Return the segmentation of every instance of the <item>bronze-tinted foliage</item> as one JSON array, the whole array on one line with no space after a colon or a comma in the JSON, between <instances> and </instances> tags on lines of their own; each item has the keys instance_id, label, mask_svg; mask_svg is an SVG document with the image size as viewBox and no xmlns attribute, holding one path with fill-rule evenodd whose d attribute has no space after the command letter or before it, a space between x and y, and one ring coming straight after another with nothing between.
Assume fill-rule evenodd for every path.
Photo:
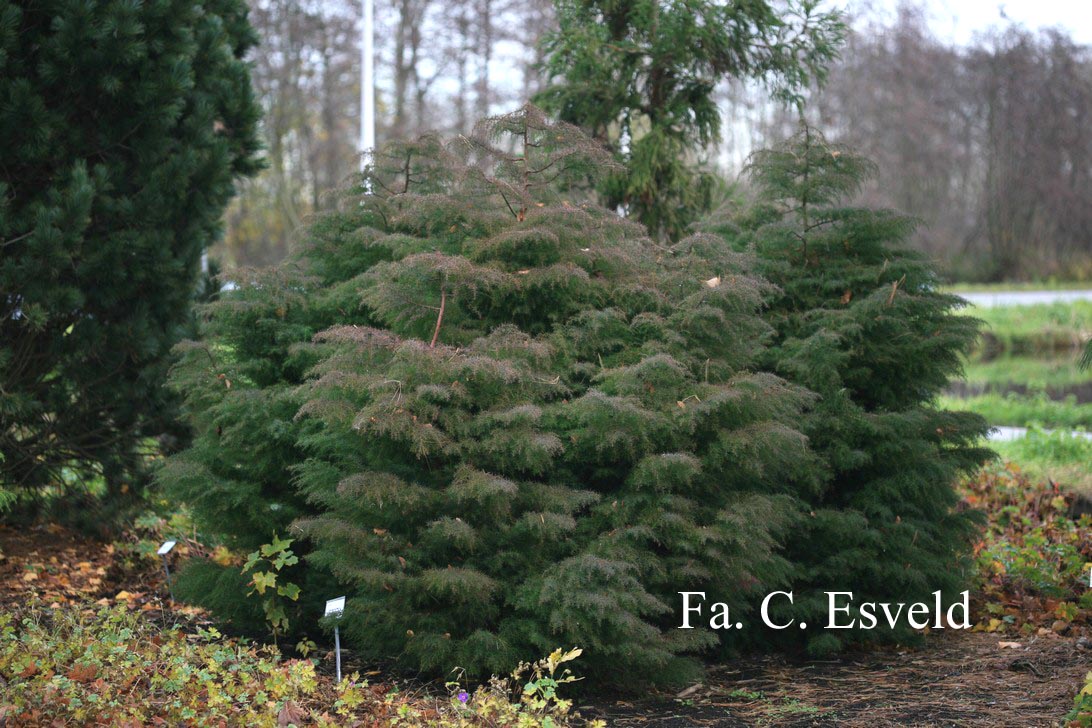
<instances>
[{"instance_id":1,"label":"bronze-tinted foliage","mask_svg":"<svg viewBox=\"0 0 1092 728\"><path fill-rule=\"evenodd\" d=\"M317 220L296 261L211 307L205 350L188 353L176 376L204 426L193 449L175 461L195 470L182 479L164 470L203 524L242 544L262 540L292 519L310 540L309 575L331 572L350 593L343 632L371 656L397 657L405 666L439 672L460 666L477 675L504 670L558 644L580 644L601 681L673 679L694 669L688 658L716 638L705 631L678 632L672 610L679 585L734 585L725 597L743 612L751 591L782 583L789 566L776 552L778 538L796 517L797 488L810 488L807 442L791 425L811 396L773 376L747 372L770 332L756 314L769 287L749 274L747 257L724 250L699 258L716 240L701 234L673 246L658 245L636 225L594 201L596 176L614 163L597 143L531 107L481 124L474 136L391 144L378 151L362 179L344 193L339 210Z\"/></svg>"}]
</instances>

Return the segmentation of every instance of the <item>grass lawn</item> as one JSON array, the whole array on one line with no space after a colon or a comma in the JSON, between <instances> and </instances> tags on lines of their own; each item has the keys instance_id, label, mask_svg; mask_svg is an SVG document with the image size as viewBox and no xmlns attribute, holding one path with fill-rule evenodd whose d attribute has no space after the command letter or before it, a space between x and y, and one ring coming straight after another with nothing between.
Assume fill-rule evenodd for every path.
<instances>
[{"instance_id":1,"label":"grass lawn","mask_svg":"<svg viewBox=\"0 0 1092 728\"><path fill-rule=\"evenodd\" d=\"M1026 437L1007 442L992 443L992 446L1004 460L1022 464L1029 476L1036 479L1049 479L1069 489L1086 494L1092 494L1092 440L1074 435L1064 430L1047 433L1033 426Z\"/></svg>"},{"instance_id":2,"label":"grass lawn","mask_svg":"<svg viewBox=\"0 0 1092 728\"><path fill-rule=\"evenodd\" d=\"M1073 353L1068 355L1039 358L1027 356L1007 356L986 360L976 359L965 364L965 380L974 390L1007 392L1013 384L1020 385L1030 390L1063 390L1092 385L1092 372L1079 370L1078 359Z\"/></svg>"},{"instance_id":3,"label":"grass lawn","mask_svg":"<svg viewBox=\"0 0 1092 728\"><path fill-rule=\"evenodd\" d=\"M1072 394L1062 401L1052 399L1042 392L1027 395L1014 393L1004 394L991 393L963 398L945 396L940 398L939 403L943 408L969 410L984 416L990 424L1021 427L1039 425L1047 429L1067 428L1092 430L1092 403L1079 405Z\"/></svg>"},{"instance_id":4,"label":"grass lawn","mask_svg":"<svg viewBox=\"0 0 1092 728\"><path fill-rule=\"evenodd\" d=\"M1009 442L990 443L1003 459L1019 463L1033 477L1053 480L1063 486L1092 494L1092 441L1069 435L1068 430L1092 430L1092 371L1081 371L1077 365L1081 347L1092 335L1092 302L1081 302L968 309L969 313L987 324L982 343L965 364L966 381L956 382L938 402L942 407L974 411L984 416L991 425L1033 428L1028 437ZM1042 429L1059 430L1048 435Z\"/></svg>"},{"instance_id":5,"label":"grass lawn","mask_svg":"<svg viewBox=\"0 0 1092 728\"><path fill-rule=\"evenodd\" d=\"M983 340L979 348L980 355L991 358L1004 354L1042 357L1067 352L1079 351L1085 341L1092 336L1092 301L1076 301L1076 302L996 307L967 307L966 313L984 322Z\"/></svg>"}]
</instances>

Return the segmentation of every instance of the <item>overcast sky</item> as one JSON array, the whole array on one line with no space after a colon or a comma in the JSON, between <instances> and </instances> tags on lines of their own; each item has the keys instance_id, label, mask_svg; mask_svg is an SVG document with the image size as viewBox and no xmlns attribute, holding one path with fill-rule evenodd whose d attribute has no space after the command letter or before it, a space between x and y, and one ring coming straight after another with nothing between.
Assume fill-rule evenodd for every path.
<instances>
[{"instance_id":1,"label":"overcast sky","mask_svg":"<svg viewBox=\"0 0 1092 728\"><path fill-rule=\"evenodd\" d=\"M1033 30L1054 27L1066 28L1077 42L1092 45L1092 0L924 0L931 26L939 36L961 43L971 40L975 33L987 30L992 26L1003 26L1014 21ZM872 7L874 12L893 17L899 0L844 0L849 10L855 11L863 7ZM1008 20L1002 18L1002 9Z\"/></svg>"}]
</instances>

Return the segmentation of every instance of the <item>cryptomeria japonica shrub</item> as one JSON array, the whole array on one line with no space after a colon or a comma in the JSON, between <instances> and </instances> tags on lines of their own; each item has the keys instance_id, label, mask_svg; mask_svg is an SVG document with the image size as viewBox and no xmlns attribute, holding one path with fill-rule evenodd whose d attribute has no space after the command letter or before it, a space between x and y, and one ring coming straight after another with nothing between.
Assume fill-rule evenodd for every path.
<instances>
[{"instance_id":1,"label":"cryptomeria japonica shrub","mask_svg":"<svg viewBox=\"0 0 1092 728\"><path fill-rule=\"evenodd\" d=\"M678 590L710 588L742 613L793 571L776 544L801 516L800 499L814 485L807 441L793 426L812 395L772 375L749 373L770 330L756 314L769 287L747 273L747 262L712 235L698 235L673 248L655 244L640 227L593 203L594 177L614 162L579 131L529 108L483 123L472 137L443 142L434 137L386 146L336 212L320 220L294 262L257 278L209 309L204 343L191 347L177 373L199 433L196 445L168 466L165 477L192 506L203 528L247 548L268 540L274 529L309 539L305 563L342 581L349 597L342 633L368 656L396 657L405 666L439 672L459 667L484 676L561 644L583 646L586 667L600 681L672 679L692 671L694 654L717 640L708 630L678 630ZM225 570L220 587L238 577Z\"/></svg>"},{"instance_id":2,"label":"cryptomeria japonica shrub","mask_svg":"<svg viewBox=\"0 0 1092 728\"><path fill-rule=\"evenodd\" d=\"M794 566L795 604L791 616L815 625L828 623L826 590L853 591L855 602L932 602L932 592L942 590L946 602L970 584L969 539L973 532L973 514L956 510L955 483L960 474L976 469L991 453L978 445L989 428L980 416L937 409L932 400L961 369L961 357L977 336L978 321L958 314L962 299L939 292L937 278L929 262L906 246L917 221L899 213L853 206L850 200L871 170L871 163L846 148L829 143L815 129L805 128L779 148L756 153L749 169L759 197L750 209L734 217L720 214L704 226L719 233L735 248L756 254L760 274L778 287L763 317L777 333L760 357L761 366L816 393L820 399L799 424L822 463L822 486L805 499L808 513L781 552ZM903 619L898 630L809 630L805 637L810 650L823 653L853 641L901 641L915 637ZM840 622L858 618L855 609ZM798 640L802 635L785 633L783 638Z\"/></svg>"}]
</instances>

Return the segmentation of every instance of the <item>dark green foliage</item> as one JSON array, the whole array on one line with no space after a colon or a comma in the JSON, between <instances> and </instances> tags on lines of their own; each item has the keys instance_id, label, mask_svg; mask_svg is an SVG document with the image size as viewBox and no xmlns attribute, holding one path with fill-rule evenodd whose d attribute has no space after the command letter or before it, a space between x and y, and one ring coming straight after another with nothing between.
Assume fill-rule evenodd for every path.
<instances>
[{"instance_id":1,"label":"dark green foliage","mask_svg":"<svg viewBox=\"0 0 1092 728\"><path fill-rule=\"evenodd\" d=\"M85 480L100 472L113 495L136 492L142 439L169 430L169 401L162 389L168 352L187 323L201 254L219 232L219 218L233 191L235 177L255 172L257 110L243 57L255 41L242 0L142 2L55 0L29 3L0 0L0 431L0 483L31 489L59 482L63 470Z\"/></svg>"},{"instance_id":2,"label":"dark green foliage","mask_svg":"<svg viewBox=\"0 0 1092 728\"><path fill-rule=\"evenodd\" d=\"M310 560L327 568L352 588L344 631L366 650L436 673L458 665L476 676L507 669L520 659L563 643L581 645L599 680L678 678L679 656L710 642L708 633L673 630L677 585L765 585L778 583L789 567L771 549L796 512L785 482L802 477L809 461L803 438L788 425L808 397L772 377L743 373L765 331L754 315L764 286L744 275L710 287L694 257L658 246L613 212L587 203L582 184L593 169L611 163L605 153L569 128L528 110L486 123L473 142L404 147L405 159L433 159L431 168L383 175L372 184L382 192L363 201L385 224L345 236L348 244L383 251L380 261L352 282L374 323L330 328L318 337L324 352L300 414L324 428L303 441L314 456L299 469L301 487L323 513L299 524L317 545ZM749 593L744 586L733 595L742 602Z\"/></svg>"},{"instance_id":3,"label":"dark green foliage","mask_svg":"<svg viewBox=\"0 0 1092 728\"><path fill-rule=\"evenodd\" d=\"M785 3L780 9L765 0L730 2L688 0L666 3L661 0L557 0L558 29L546 38L547 71L553 83L535 100L567 122L577 124L610 145L627 166L606 179L601 187L609 207L622 206L656 235L677 240L694 220L709 209L715 177L701 168L704 150L719 139L721 122L714 91L723 80L760 79L774 87L782 98L791 98L815 78L822 78L845 32L837 14L817 12L814 0Z\"/></svg>"},{"instance_id":4,"label":"dark green foliage","mask_svg":"<svg viewBox=\"0 0 1092 728\"><path fill-rule=\"evenodd\" d=\"M237 570L222 568L212 560L189 560L174 577L173 592L174 598L186 603L201 604L214 611L218 618L230 624L233 628L246 633L261 634L264 628L261 605L256 599L245 600L240 597L249 591L248 578Z\"/></svg>"},{"instance_id":5,"label":"dark green foliage","mask_svg":"<svg viewBox=\"0 0 1092 728\"><path fill-rule=\"evenodd\" d=\"M770 288L748 275L746 261L708 235L689 239L678 249L656 245L639 227L588 201L595 171L613 165L608 154L575 130L530 108L485 123L474 137L444 143L433 137L381 149L362 187L347 191L339 211L319 219L297 261L257 278L210 308L204 344L187 352L177 374L199 433L193 448L170 463L164 475L191 504L202 527L243 546L261 542L293 520L313 544L306 563L336 575L350 596L342 632L363 653L439 674L457 665L480 677L563 644L583 646L591 673L602 682L672 680L693 672L690 656L716 640L708 632L674 630L679 588L716 588L742 613L764 589L784 583L792 567L775 552L777 539L800 517L796 504L813 464L803 437L791 427L811 396L771 375L747 373L769 330L755 314ZM688 251L710 250L711 263Z\"/></svg>"},{"instance_id":6,"label":"dark green foliage","mask_svg":"<svg viewBox=\"0 0 1092 728\"><path fill-rule=\"evenodd\" d=\"M954 484L959 474L976 469L990 454L976 445L989 428L978 415L937 410L931 401L961 369L959 355L976 339L978 321L955 314L961 299L937 292L937 279L927 261L904 246L916 222L896 212L850 207L849 200L872 166L847 149L827 143L814 129L806 128L780 148L755 154L750 170L761 199L737 220L708 223L740 248L756 252L761 273L780 288L765 318L777 332L775 342L762 357L767 368L819 394L819 403L801 423L824 466L823 484L808 503L811 514L786 545L785 556L795 565L798 599L794 616L814 624L826 623L823 589L853 591L857 601L927 601L938 588L949 598L968 585L970 565L967 556L973 516L956 511ZM808 646L816 652L836 648L847 640L904 640L912 637L906 628L898 631L814 632Z\"/></svg>"}]
</instances>

